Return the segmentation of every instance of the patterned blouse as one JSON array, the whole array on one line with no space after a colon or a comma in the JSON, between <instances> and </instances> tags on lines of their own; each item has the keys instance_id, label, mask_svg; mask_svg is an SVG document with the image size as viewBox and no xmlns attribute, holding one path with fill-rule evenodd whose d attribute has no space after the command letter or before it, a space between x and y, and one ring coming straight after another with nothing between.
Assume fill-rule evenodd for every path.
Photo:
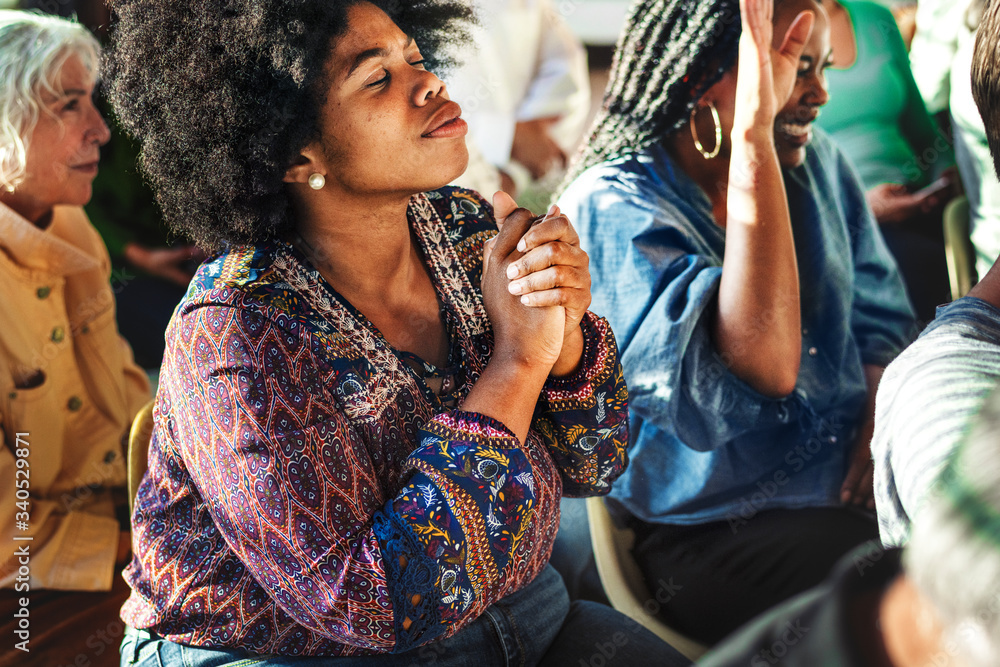
<instances>
[{"instance_id":1,"label":"patterned blouse","mask_svg":"<svg viewBox=\"0 0 1000 667\"><path fill-rule=\"evenodd\" d=\"M497 232L490 206L472 192L449 188L412 197L407 217L426 257L464 384L457 389L459 409L448 409L362 314L336 293L295 247L280 241L228 251L202 267L168 329L147 473L139 489L133 516L134 559L124 574L133 590L121 613L126 622L175 642L206 647L242 647L261 654L338 656L398 652L453 634L496 601L530 583L547 563L559 521L559 497L605 494L627 464L627 392L609 324L589 312L583 320L585 358L574 376L547 381L527 439L522 445L502 423L459 407L489 360L494 341L480 291L482 245Z\"/></svg>"}]
</instances>

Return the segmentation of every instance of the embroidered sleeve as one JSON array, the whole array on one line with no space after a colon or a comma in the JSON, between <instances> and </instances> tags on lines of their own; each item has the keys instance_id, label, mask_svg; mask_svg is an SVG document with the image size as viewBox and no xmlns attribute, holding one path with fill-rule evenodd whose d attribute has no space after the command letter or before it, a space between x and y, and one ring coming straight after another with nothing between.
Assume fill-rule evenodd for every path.
<instances>
[{"instance_id":1,"label":"embroidered sleeve","mask_svg":"<svg viewBox=\"0 0 1000 667\"><path fill-rule=\"evenodd\" d=\"M330 400L330 381L314 360L323 344L298 335L300 325L280 318L273 320L244 308L204 307L182 316L168 352L169 369L160 388L171 404L171 429L184 462L224 543L183 564L192 574L212 566L221 550L230 549L265 593L300 626L342 644L374 651L401 652L456 631L509 591L515 577L502 576L526 527L531 523L535 504L531 465L511 432L498 422L475 413L451 412L427 422L404 468L406 483L398 494L387 496L382 462L353 421ZM385 418L386 438L411 438L396 423ZM175 559L169 544L163 543L155 558Z\"/></svg>"},{"instance_id":2,"label":"embroidered sleeve","mask_svg":"<svg viewBox=\"0 0 1000 667\"><path fill-rule=\"evenodd\" d=\"M447 628L479 616L485 608L503 596L510 585L502 576L513 552L533 516L534 502L531 467L512 434L503 424L479 414L457 411L436 416L421 433L421 446L410 455L408 462L417 472L385 512L396 532L381 540L396 614L397 643L412 647L442 634ZM414 593L421 595L419 604L414 604ZM410 536L405 540L396 539L396 534Z\"/></svg>"},{"instance_id":3,"label":"embroidered sleeve","mask_svg":"<svg viewBox=\"0 0 1000 667\"><path fill-rule=\"evenodd\" d=\"M614 335L607 321L588 311L581 324L584 335L584 347L581 366L575 374L564 378L550 378L545 385L534 427L541 432L549 446L549 451L563 478L564 495L578 497L607 494L612 482L624 472L628 462L626 450L628 439L628 396Z\"/></svg>"}]
</instances>

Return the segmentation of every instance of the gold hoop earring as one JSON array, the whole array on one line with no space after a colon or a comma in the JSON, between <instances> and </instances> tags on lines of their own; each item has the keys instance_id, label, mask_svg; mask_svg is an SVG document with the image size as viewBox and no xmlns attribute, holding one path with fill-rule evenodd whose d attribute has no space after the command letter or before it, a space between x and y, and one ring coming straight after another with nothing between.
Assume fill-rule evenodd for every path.
<instances>
[{"instance_id":1,"label":"gold hoop earring","mask_svg":"<svg viewBox=\"0 0 1000 667\"><path fill-rule=\"evenodd\" d=\"M709 101L708 106L712 114L715 131L715 143L712 151L706 151L698 137L695 121L695 117L699 108L697 105L692 111L689 122L691 132L695 147L702 155L706 160L715 158L719 153L721 148L722 132L722 128L718 112L713 102Z\"/></svg>"},{"instance_id":2,"label":"gold hoop earring","mask_svg":"<svg viewBox=\"0 0 1000 667\"><path fill-rule=\"evenodd\" d=\"M314 173L308 177L308 183L311 188L315 190L321 190L325 185L325 178L322 174L318 173Z\"/></svg>"}]
</instances>

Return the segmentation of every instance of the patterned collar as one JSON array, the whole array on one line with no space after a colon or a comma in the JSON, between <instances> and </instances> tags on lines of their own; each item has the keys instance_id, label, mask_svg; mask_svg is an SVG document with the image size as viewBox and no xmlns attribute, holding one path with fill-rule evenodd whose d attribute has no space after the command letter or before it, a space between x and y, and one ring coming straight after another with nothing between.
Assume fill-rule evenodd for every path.
<instances>
[{"instance_id":1,"label":"patterned collar","mask_svg":"<svg viewBox=\"0 0 1000 667\"><path fill-rule=\"evenodd\" d=\"M354 348L357 354L370 360L377 380L371 383L369 392L359 392L356 400L348 402L345 408L352 419L379 419L384 408L392 404L392 399L402 386L410 385L435 405L440 401L415 372L394 350L374 325L327 282L303 254L289 242L276 243L272 267L278 276L296 292ZM470 353L475 340L492 329L480 294L473 286L451 242L445 225L425 194L417 194L411 199L407 213L410 224L420 243L428 264L433 282L446 312L446 321L452 341L451 346L461 350L461 361L470 379L482 372L480 355Z\"/></svg>"}]
</instances>

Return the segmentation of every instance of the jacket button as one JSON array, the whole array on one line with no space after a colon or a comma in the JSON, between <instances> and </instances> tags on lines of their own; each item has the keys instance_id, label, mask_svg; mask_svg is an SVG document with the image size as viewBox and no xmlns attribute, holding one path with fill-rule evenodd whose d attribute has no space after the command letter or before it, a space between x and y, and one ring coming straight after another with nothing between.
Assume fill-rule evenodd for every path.
<instances>
[{"instance_id":1,"label":"jacket button","mask_svg":"<svg viewBox=\"0 0 1000 667\"><path fill-rule=\"evenodd\" d=\"M37 289L36 294L39 300L44 300L49 296L51 292L51 288L48 286L44 286Z\"/></svg>"},{"instance_id":2,"label":"jacket button","mask_svg":"<svg viewBox=\"0 0 1000 667\"><path fill-rule=\"evenodd\" d=\"M808 353L809 355L814 357L818 355L818 350L816 347L813 347L809 348Z\"/></svg>"},{"instance_id":3,"label":"jacket button","mask_svg":"<svg viewBox=\"0 0 1000 667\"><path fill-rule=\"evenodd\" d=\"M58 343L63 341L65 337L65 331L63 327L57 326L52 330L51 337L51 341Z\"/></svg>"},{"instance_id":4,"label":"jacket button","mask_svg":"<svg viewBox=\"0 0 1000 667\"><path fill-rule=\"evenodd\" d=\"M78 396L73 396L68 400L67 407L71 412L75 412L79 410L82 406L82 401Z\"/></svg>"}]
</instances>

